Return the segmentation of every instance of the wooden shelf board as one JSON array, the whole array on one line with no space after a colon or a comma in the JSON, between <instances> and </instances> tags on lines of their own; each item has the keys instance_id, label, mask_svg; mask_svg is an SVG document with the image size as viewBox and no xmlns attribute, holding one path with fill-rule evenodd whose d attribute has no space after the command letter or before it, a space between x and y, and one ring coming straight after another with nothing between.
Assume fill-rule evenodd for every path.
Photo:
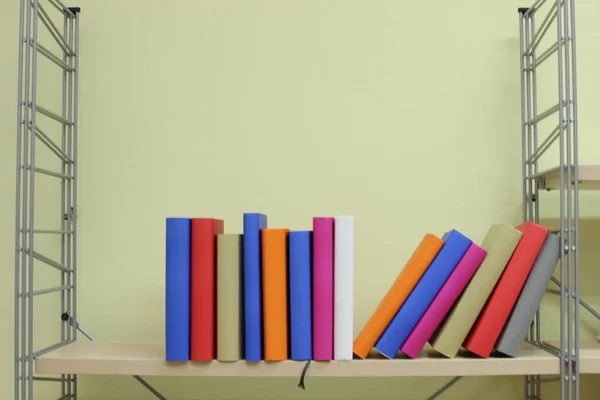
<instances>
[{"instance_id":1,"label":"wooden shelf board","mask_svg":"<svg viewBox=\"0 0 600 400\"><path fill-rule=\"evenodd\" d=\"M600 190L600 165L579 165L579 190L597 191ZM557 167L540 173L539 189L546 190L556 190L560 188L560 168ZM569 177L565 176L572 184L575 180L573 175L570 180Z\"/></svg>"},{"instance_id":2,"label":"wooden shelf board","mask_svg":"<svg viewBox=\"0 0 600 400\"><path fill-rule=\"evenodd\" d=\"M61 374L169 376L209 376L300 377L305 361L260 362L255 363L243 361L194 363L190 362L166 362L163 343L125 342L96 342L78 341L37 358L35 367L38 374ZM543 375L559 375L559 360L545 351L528 344L524 344L520 356L516 358L493 358L483 359L463 354L458 358L448 359L429 350L424 350L418 359L397 358L392 361L374 354L365 360L318 362L312 361L306 376L321 377L358 377L445 376L486 376L538 374ZM600 345L589 355L582 350L582 373L585 373L584 368L590 371L600 371Z\"/></svg>"},{"instance_id":3,"label":"wooden shelf board","mask_svg":"<svg viewBox=\"0 0 600 400\"><path fill-rule=\"evenodd\" d=\"M600 343L597 341L590 340L592 341L580 341L580 373L585 374L600 374Z\"/></svg>"}]
</instances>

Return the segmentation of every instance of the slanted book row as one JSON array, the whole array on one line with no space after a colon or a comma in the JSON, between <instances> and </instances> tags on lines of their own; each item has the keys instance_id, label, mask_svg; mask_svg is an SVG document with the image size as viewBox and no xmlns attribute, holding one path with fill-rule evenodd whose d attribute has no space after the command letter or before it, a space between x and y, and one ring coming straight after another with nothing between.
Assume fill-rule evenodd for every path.
<instances>
[{"instance_id":1,"label":"slanted book row","mask_svg":"<svg viewBox=\"0 0 600 400\"><path fill-rule=\"evenodd\" d=\"M560 238L544 227L530 221L514 227L504 224L492 225L480 246L456 230L448 231L441 239L431 234L426 234L354 342L353 353L360 358L366 358L373 349L391 359L400 352L415 359L427 343L440 354L451 358L457 355L461 347L480 357L489 358L494 351L512 357L517 356L560 256Z\"/></svg>"}]
</instances>

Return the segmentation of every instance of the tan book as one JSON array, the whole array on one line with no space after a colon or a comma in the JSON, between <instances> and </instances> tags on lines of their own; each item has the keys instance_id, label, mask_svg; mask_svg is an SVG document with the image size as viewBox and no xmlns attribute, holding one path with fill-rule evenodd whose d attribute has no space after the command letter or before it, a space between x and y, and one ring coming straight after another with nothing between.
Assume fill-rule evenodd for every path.
<instances>
[{"instance_id":1,"label":"tan book","mask_svg":"<svg viewBox=\"0 0 600 400\"><path fill-rule=\"evenodd\" d=\"M242 359L242 324L243 310L241 302L242 268L242 234L218 234L217 239L217 289L216 293L217 299L217 361L236 361Z\"/></svg>"},{"instance_id":2,"label":"tan book","mask_svg":"<svg viewBox=\"0 0 600 400\"><path fill-rule=\"evenodd\" d=\"M463 293L459 298L451 311L429 342L436 351L448 357L455 357L485 304L513 253L522 236L522 232L507 224L497 224L490 228L481 246L488 253Z\"/></svg>"}]
</instances>

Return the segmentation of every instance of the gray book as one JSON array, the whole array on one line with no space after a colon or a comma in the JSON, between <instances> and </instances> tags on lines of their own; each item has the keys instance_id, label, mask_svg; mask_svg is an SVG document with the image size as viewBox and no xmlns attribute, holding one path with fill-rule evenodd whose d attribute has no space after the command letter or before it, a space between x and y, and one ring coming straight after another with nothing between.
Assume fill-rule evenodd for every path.
<instances>
[{"instance_id":1,"label":"gray book","mask_svg":"<svg viewBox=\"0 0 600 400\"><path fill-rule=\"evenodd\" d=\"M560 257L560 240L559 236L549 233L541 250L537 257L527 280L508 320L496 344L495 349L499 352L511 357L517 357L536 313Z\"/></svg>"},{"instance_id":2,"label":"gray book","mask_svg":"<svg viewBox=\"0 0 600 400\"><path fill-rule=\"evenodd\" d=\"M218 234L217 239L217 288L216 292L217 298L217 357L218 361L236 361L242 359L242 324L243 308L241 304L242 266L242 234Z\"/></svg>"}]
</instances>

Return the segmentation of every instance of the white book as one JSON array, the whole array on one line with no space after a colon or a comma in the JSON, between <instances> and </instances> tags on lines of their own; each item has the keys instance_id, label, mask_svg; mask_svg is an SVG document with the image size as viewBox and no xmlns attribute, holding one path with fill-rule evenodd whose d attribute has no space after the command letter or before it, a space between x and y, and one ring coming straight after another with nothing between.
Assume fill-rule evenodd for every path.
<instances>
[{"instance_id":1,"label":"white book","mask_svg":"<svg viewBox=\"0 0 600 400\"><path fill-rule=\"evenodd\" d=\"M354 216L339 216L335 218L334 230L335 234L334 239L334 360L352 360L353 356L354 318L354 275L355 253Z\"/></svg>"}]
</instances>

